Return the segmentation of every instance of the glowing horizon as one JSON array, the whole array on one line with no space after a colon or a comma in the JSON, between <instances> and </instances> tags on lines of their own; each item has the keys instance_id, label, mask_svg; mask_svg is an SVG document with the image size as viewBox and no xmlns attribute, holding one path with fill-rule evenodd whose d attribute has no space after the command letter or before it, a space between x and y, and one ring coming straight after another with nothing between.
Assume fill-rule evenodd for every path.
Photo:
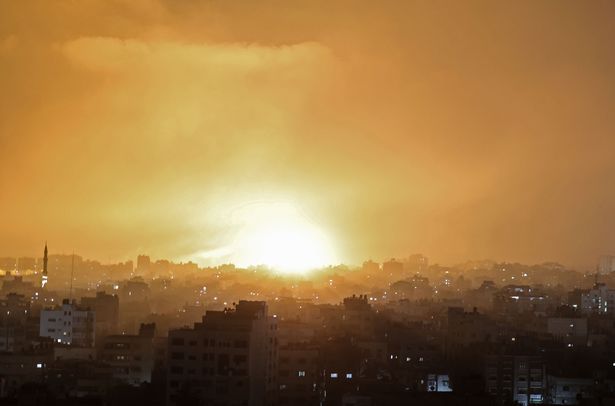
<instances>
[{"instance_id":1,"label":"glowing horizon","mask_svg":"<svg viewBox=\"0 0 615 406\"><path fill-rule=\"evenodd\" d=\"M615 194L611 186L615 163L611 153L615 148L613 53L615 3L558 1L482 2L349 1L301 0L288 5L273 1L205 1L131 0L74 2L33 0L0 2L0 152L0 223L6 232L0 237L0 256L37 253L42 239L54 241L55 252L74 250L106 262L147 253L163 258L197 258L204 263L232 257L240 262L264 261L296 269L297 257L314 265L325 261L359 263L366 257L391 258L419 252L444 265L479 258L538 263L550 260L588 268L615 246ZM233 222L224 208L273 197L274 201L293 202L302 214L273 227ZM304 250L286 247L284 257L268 251L292 240ZM240 238L240 228L251 228Z\"/></svg>"}]
</instances>

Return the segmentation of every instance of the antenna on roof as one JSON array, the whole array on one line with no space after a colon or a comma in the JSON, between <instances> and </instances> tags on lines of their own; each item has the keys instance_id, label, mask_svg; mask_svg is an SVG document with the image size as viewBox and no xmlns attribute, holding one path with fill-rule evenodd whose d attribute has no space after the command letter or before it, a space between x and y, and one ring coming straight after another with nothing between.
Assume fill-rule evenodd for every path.
<instances>
[{"instance_id":1,"label":"antenna on roof","mask_svg":"<svg viewBox=\"0 0 615 406\"><path fill-rule=\"evenodd\" d=\"M73 283L74 265L74 250L73 250L71 262L71 273L70 286L69 297L69 301L72 305L72 295Z\"/></svg>"}]
</instances>

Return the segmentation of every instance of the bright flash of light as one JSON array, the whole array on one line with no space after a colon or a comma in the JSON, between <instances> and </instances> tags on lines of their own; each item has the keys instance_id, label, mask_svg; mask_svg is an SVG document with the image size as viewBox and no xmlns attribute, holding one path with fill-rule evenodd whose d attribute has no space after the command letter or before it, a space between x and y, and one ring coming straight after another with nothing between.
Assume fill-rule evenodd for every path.
<instances>
[{"instance_id":1,"label":"bright flash of light","mask_svg":"<svg viewBox=\"0 0 615 406\"><path fill-rule=\"evenodd\" d=\"M240 207L233 212L233 223L240 225L238 233L232 246L233 256L238 266L265 265L283 273L298 273L332 264L336 262L334 251L330 240L321 228L296 206L287 202L255 202Z\"/></svg>"}]
</instances>

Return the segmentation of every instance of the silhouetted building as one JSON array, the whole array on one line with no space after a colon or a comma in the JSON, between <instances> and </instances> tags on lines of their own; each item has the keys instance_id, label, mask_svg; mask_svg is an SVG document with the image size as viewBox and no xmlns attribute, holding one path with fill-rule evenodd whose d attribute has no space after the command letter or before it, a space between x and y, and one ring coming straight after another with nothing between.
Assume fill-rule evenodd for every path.
<instances>
[{"instance_id":1,"label":"silhouetted building","mask_svg":"<svg viewBox=\"0 0 615 406\"><path fill-rule=\"evenodd\" d=\"M586 345L588 337L588 322L586 318L570 317L549 317L547 320L547 332L562 342L567 345Z\"/></svg>"},{"instance_id":2,"label":"silhouetted building","mask_svg":"<svg viewBox=\"0 0 615 406\"><path fill-rule=\"evenodd\" d=\"M82 297L80 302L81 308L88 308L96 313L96 320L95 325L96 335L101 337L110 334L117 333L119 322L119 299L117 295L113 295L102 292L97 292L95 297Z\"/></svg>"},{"instance_id":3,"label":"silhouetted building","mask_svg":"<svg viewBox=\"0 0 615 406\"><path fill-rule=\"evenodd\" d=\"M174 405L186 402L235 406L243 405L256 406L273 404L277 386L277 329L275 318L268 316L267 306L265 302L240 301L235 310L229 308L222 311L207 311L201 323L196 323L193 329L170 330L168 341L168 368L167 389L169 404Z\"/></svg>"},{"instance_id":4,"label":"silhouetted building","mask_svg":"<svg viewBox=\"0 0 615 406\"><path fill-rule=\"evenodd\" d=\"M279 348L279 400L278 404L281 406L304 406L319 405L322 378L319 367L319 351L317 347L307 344L290 344Z\"/></svg>"},{"instance_id":5,"label":"silhouetted building","mask_svg":"<svg viewBox=\"0 0 615 406\"><path fill-rule=\"evenodd\" d=\"M546 369L545 364L540 356L509 355L491 355L486 357L486 369L485 373L487 393L494 395L499 405L512 404L515 402L520 405L525 406L532 404L540 404L545 403L546 383Z\"/></svg>"},{"instance_id":6,"label":"silhouetted building","mask_svg":"<svg viewBox=\"0 0 615 406\"><path fill-rule=\"evenodd\" d=\"M28 323L30 316L30 302L22 295L12 293L7 295L6 299L0 299L0 352L18 352L23 350L28 345L27 341Z\"/></svg>"},{"instance_id":7,"label":"silhouetted building","mask_svg":"<svg viewBox=\"0 0 615 406\"><path fill-rule=\"evenodd\" d=\"M112 335L104 338L100 359L111 366L113 377L126 383L137 386L145 382L150 383L155 364L155 338L156 328L155 324L141 324L138 335Z\"/></svg>"}]
</instances>

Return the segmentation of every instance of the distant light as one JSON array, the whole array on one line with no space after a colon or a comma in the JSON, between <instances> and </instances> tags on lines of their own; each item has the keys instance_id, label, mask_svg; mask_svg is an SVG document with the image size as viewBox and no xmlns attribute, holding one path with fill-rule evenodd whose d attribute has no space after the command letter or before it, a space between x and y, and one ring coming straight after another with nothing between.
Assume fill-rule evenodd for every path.
<instances>
[{"instance_id":1,"label":"distant light","mask_svg":"<svg viewBox=\"0 0 615 406\"><path fill-rule=\"evenodd\" d=\"M336 373L331 373L330 376L332 378L337 378L338 376L338 374Z\"/></svg>"},{"instance_id":2,"label":"distant light","mask_svg":"<svg viewBox=\"0 0 615 406\"><path fill-rule=\"evenodd\" d=\"M347 379L352 379L352 373L347 373L346 376Z\"/></svg>"},{"instance_id":3,"label":"distant light","mask_svg":"<svg viewBox=\"0 0 615 406\"><path fill-rule=\"evenodd\" d=\"M43 367L43 364L41 363L37 363L36 366L39 370L40 369Z\"/></svg>"}]
</instances>

